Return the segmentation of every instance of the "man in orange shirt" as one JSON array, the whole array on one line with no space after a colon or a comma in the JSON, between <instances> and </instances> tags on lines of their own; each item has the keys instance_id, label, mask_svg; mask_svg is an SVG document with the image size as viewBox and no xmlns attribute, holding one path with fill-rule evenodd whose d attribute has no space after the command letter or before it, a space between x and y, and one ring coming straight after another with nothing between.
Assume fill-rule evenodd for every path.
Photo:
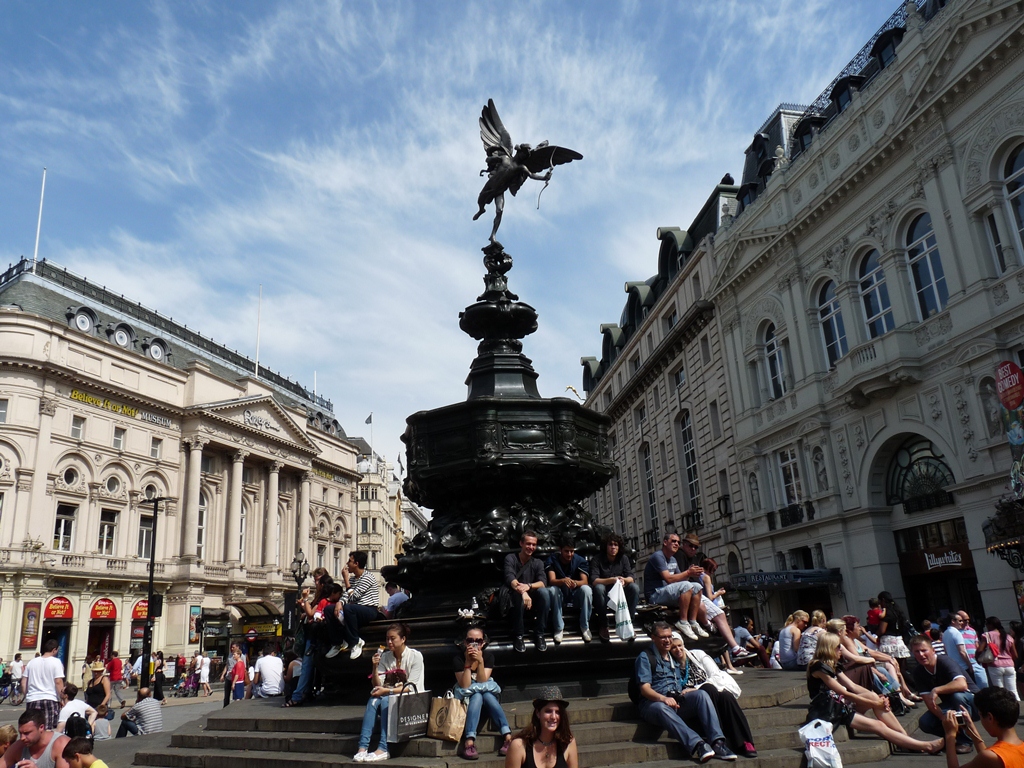
<instances>
[{"instance_id":1,"label":"man in orange shirt","mask_svg":"<svg viewBox=\"0 0 1024 768\"><path fill-rule=\"evenodd\" d=\"M1024 768L1024 742L1016 735L1015 726L1020 713L1019 703L1010 691L1001 688L989 687L982 690L974 696L974 703L981 716L980 720L987 733L998 740L990 747L986 748L985 744L965 708L959 713L953 710L946 711L943 723L946 748L947 768L960 768L956 752L956 737L958 729L962 727L971 740L978 754L963 768ZM957 719L957 714L964 714L962 726Z\"/></svg>"}]
</instances>

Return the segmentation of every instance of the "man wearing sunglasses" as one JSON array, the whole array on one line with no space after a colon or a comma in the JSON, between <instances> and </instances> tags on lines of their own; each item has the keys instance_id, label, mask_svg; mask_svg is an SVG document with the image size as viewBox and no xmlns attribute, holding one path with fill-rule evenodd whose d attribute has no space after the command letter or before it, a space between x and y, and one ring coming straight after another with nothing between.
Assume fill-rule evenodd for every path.
<instances>
[{"instance_id":1,"label":"man wearing sunglasses","mask_svg":"<svg viewBox=\"0 0 1024 768\"><path fill-rule=\"evenodd\" d=\"M669 607L678 607L679 619L675 625L684 636L694 641L709 636L697 619L705 618L715 625L720 635L728 643L734 662L753 656L737 643L724 612L704 595L702 577L704 571L699 565L699 539L695 533L688 533L681 539L677 533L670 532L664 536L661 549L652 554L645 568L644 577L645 592L648 602ZM685 546L685 551L676 559L681 545Z\"/></svg>"}]
</instances>

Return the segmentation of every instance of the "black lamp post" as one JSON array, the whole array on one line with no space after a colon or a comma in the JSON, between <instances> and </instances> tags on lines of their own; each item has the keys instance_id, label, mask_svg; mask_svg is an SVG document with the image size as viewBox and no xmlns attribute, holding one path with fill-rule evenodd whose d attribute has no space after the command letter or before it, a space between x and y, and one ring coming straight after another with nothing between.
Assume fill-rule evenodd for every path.
<instances>
[{"instance_id":1,"label":"black lamp post","mask_svg":"<svg viewBox=\"0 0 1024 768\"><path fill-rule=\"evenodd\" d=\"M147 616L143 642L140 687L148 687L150 683L150 658L152 654L152 644L153 632L156 609L154 595L154 581L155 559L157 527L159 503L163 501L173 500L171 497L157 497L150 499L146 499L146 503L153 503L153 517L152 538L150 550L147 608Z\"/></svg>"},{"instance_id":2,"label":"black lamp post","mask_svg":"<svg viewBox=\"0 0 1024 768\"><path fill-rule=\"evenodd\" d=\"M293 559L291 566L291 573L296 582L297 589L301 594L301 589L302 585L308 576L310 571L309 564L305 557L301 547Z\"/></svg>"}]
</instances>

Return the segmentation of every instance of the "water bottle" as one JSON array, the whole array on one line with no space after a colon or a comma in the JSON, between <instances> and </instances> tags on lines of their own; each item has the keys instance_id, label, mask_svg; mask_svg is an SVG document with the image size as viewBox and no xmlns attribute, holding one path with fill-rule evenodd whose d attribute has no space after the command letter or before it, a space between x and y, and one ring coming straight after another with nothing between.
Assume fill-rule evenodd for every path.
<instances>
[{"instance_id":1,"label":"water bottle","mask_svg":"<svg viewBox=\"0 0 1024 768\"><path fill-rule=\"evenodd\" d=\"M479 607L478 604L476 597L474 596L472 600L471 607L472 611L475 613L477 612Z\"/></svg>"}]
</instances>

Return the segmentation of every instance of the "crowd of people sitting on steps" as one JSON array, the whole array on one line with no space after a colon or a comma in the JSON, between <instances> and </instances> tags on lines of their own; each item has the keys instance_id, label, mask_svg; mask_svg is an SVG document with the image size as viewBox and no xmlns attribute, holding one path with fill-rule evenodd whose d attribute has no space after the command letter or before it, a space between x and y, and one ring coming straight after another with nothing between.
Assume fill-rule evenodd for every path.
<instances>
[{"instance_id":1,"label":"crowd of people sitting on steps","mask_svg":"<svg viewBox=\"0 0 1024 768\"><path fill-rule=\"evenodd\" d=\"M776 637L756 635L750 616L730 627L729 613L714 582L715 561L700 554L697 535L668 532L644 568L644 594L648 606L662 606L678 620L648 623L651 644L636 656L628 691L642 719L680 742L695 762L757 757L754 737L739 702L742 665L803 672L810 701L806 721L818 720L883 737L899 752L935 754L945 750L948 767L958 766L957 755L979 750L973 765L1024 766L1024 746L1013 731L1020 712L1016 673L1024 658L1024 633L1018 621L1005 630L997 617L988 617L980 634L970 625L970 615L960 610L915 629L888 591L871 600L864 625L855 615L829 619L822 610L794 611ZM527 613L532 616L534 649L545 652L548 632L556 645L564 642L566 608L577 610L581 642L610 642L616 622L609 619L609 594L620 585L631 623L636 619L640 593L624 540L613 532L589 561L577 553L574 541L565 537L545 560L536 556L538 535L528 530L504 563L504 582L493 598L511 628L511 649L523 654ZM382 617L395 619L408 595L394 584L387 584L388 604L378 608L378 584L366 569L367 553L354 550L336 583L322 567L313 571L314 588L303 590L297 605L303 619L294 649L280 657L272 644L252 663L239 643L233 643L221 676L226 700L284 695L284 707L299 706L311 698L315 655L333 658L346 650L353 661L363 656L365 625ZM37 765L106 767L92 753L92 739L109 737L114 697L127 706L119 692L131 678L130 666L89 661L81 687L66 682L54 640L21 672L27 706L17 728L0 729L0 768L10 768L30 759ZM484 626L471 622L463 631L452 654L452 695L466 704L466 717L457 755L467 760L479 759L477 736L482 718L488 718L499 733L498 752L509 768L578 768L577 747L569 725L568 703L557 688L546 688L535 701L530 725L514 734L500 703L501 688L495 677L496 662ZM409 625L393 620L370 662L370 690L354 762L387 761L389 697L424 688L424 656L410 644ZM159 689L140 688L135 704L122 713L116 737L162 731ZM912 739L896 716L923 705L917 725L932 741ZM688 645L715 633L726 645L718 659ZM186 672L209 692L209 667L198 652ZM997 744L987 749L973 722L980 722ZM159 656L154 656L154 680L159 679ZM634 631L619 636L632 641ZM370 742L379 729L375 750Z\"/></svg>"}]
</instances>

